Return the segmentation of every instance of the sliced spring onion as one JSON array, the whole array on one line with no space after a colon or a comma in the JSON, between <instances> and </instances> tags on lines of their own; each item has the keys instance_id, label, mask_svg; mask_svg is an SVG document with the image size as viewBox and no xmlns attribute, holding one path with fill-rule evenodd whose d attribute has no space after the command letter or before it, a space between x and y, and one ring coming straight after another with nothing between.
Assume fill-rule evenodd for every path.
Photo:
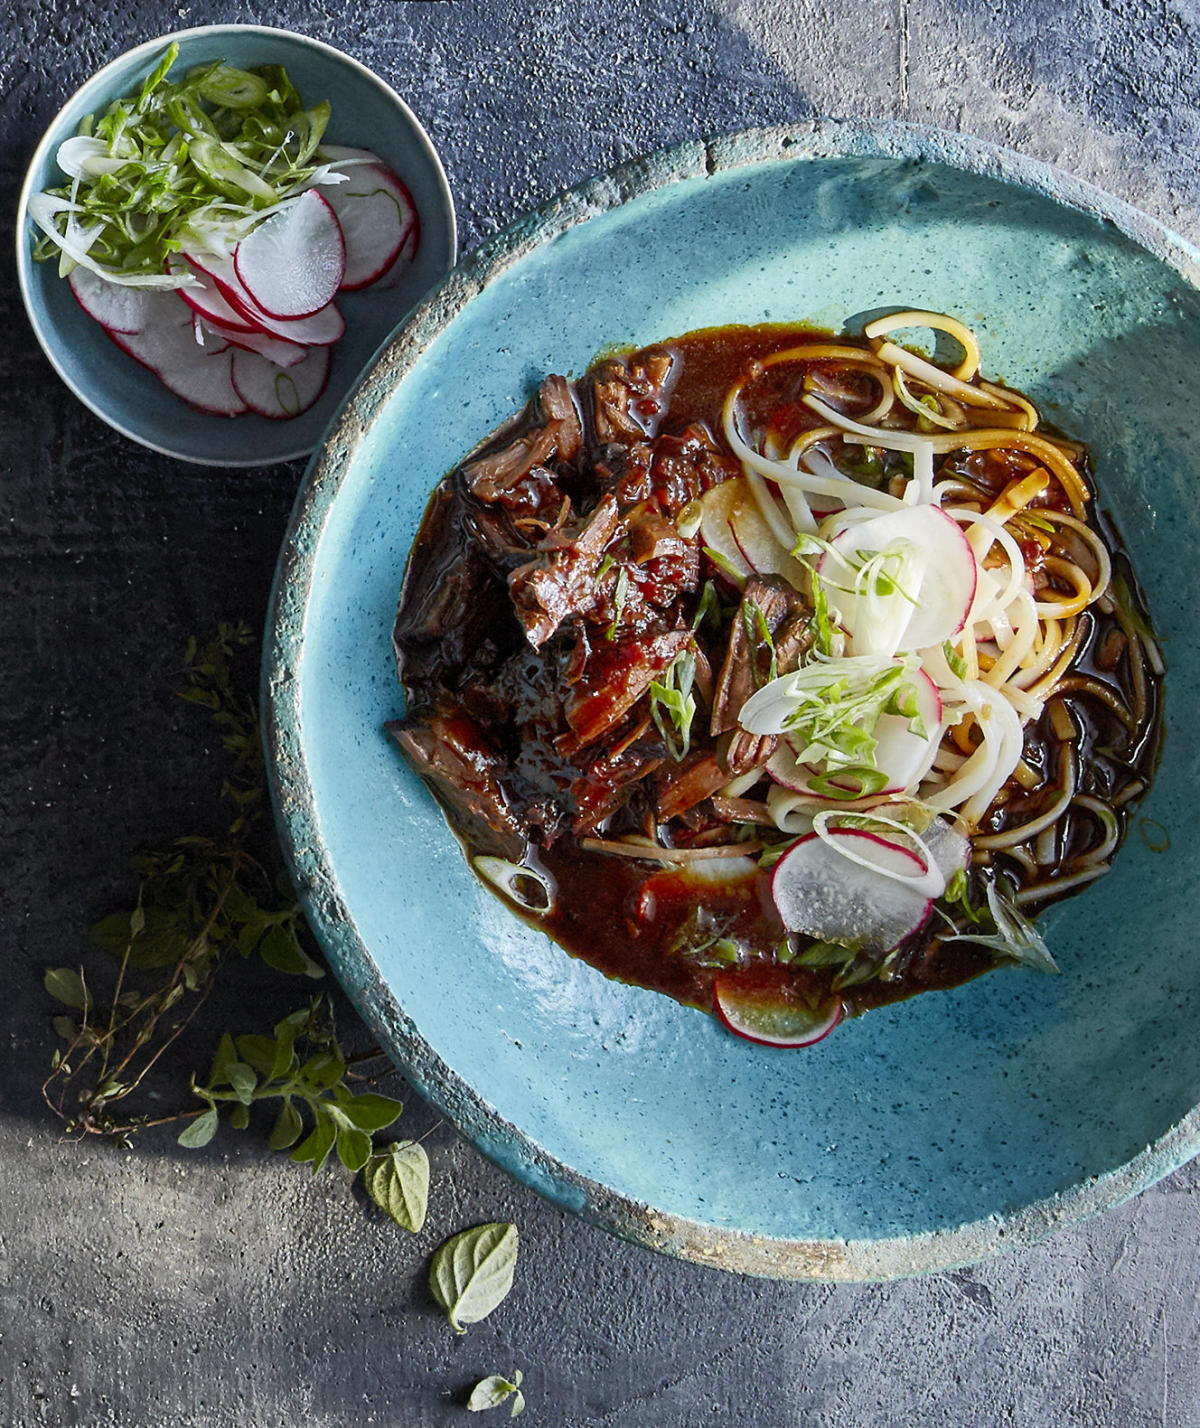
<instances>
[{"instance_id":1,"label":"sliced spring onion","mask_svg":"<svg viewBox=\"0 0 1200 1428\"><path fill-rule=\"evenodd\" d=\"M539 871L524 864L516 864L498 857L478 854L472 861L472 865L479 874L513 902L530 911L542 914L550 912L555 904L552 883ZM533 892L538 889L539 896Z\"/></svg>"},{"instance_id":2,"label":"sliced spring onion","mask_svg":"<svg viewBox=\"0 0 1200 1428\"><path fill-rule=\"evenodd\" d=\"M114 283L131 286L178 288L194 280L189 276L164 274L169 258L186 247L227 255L239 239L279 205L313 183L342 180L317 155L330 114L328 103L307 110L280 66L263 66L251 73L216 61L193 69L178 81L168 78L179 48L172 42L137 95L115 100L101 116L85 120L80 132L60 145L57 162L72 183L32 197L28 213L43 235L33 250L38 261L57 255L66 271L78 263Z\"/></svg>"}]
</instances>

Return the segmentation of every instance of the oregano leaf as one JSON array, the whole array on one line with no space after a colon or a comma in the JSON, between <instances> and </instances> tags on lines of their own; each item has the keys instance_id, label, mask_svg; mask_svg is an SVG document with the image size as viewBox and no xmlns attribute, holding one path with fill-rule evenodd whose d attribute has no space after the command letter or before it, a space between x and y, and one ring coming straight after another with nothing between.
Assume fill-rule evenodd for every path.
<instances>
[{"instance_id":1,"label":"oregano leaf","mask_svg":"<svg viewBox=\"0 0 1200 1428\"><path fill-rule=\"evenodd\" d=\"M89 935L93 943L115 959L120 959L131 940L131 914L124 912L118 912L101 919L90 928ZM144 929L144 913L141 921Z\"/></svg>"},{"instance_id":2,"label":"oregano leaf","mask_svg":"<svg viewBox=\"0 0 1200 1428\"><path fill-rule=\"evenodd\" d=\"M71 967L47 968L44 977L44 984L47 992L57 1000L68 1006L78 1009L85 1009L87 1002L87 995L80 973Z\"/></svg>"},{"instance_id":3,"label":"oregano leaf","mask_svg":"<svg viewBox=\"0 0 1200 1428\"><path fill-rule=\"evenodd\" d=\"M520 1388L522 1377L521 1370L516 1370L511 1381L499 1375L491 1375L476 1384L467 1402L468 1411L478 1412L501 1406L511 1397L513 1401L509 1418L515 1418L524 1410L525 1400Z\"/></svg>"},{"instance_id":4,"label":"oregano leaf","mask_svg":"<svg viewBox=\"0 0 1200 1428\"><path fill-rule=\"evenodd\" d=\"M249 1124L250 1115L248 1106L244 1104L234 1106L230 1115L230 1124L234 1129L243 1130L247 1128Z\"/></svg>"},{"instance_id":5,"label":"oregano leaf","mask_svg":"<svg viewBox=\"0 0 1200 1428\"><path fill-rule=\"evenodd\" d=\"M210 1107L182 1131L178 1138L178 1144L188 1148L199 1148L211 1141L218 1128L218 1114L215 1108Z\"/></svg>"},{"instance_id":6,"label":"oregano leaf","mask_svg":"<svg viewBox=\"0 0 1200 1428\"><path fill-rule=\"evenodd\" d=\"M341 1056L325 1050L311 1058L301 1067L300 1076L312 1086L319 1089L330 1089L343 1079L346 1070L345 1063Z\"/></svg>"},{"instance_id":7,"label":"oregano leaf","mask_svg":"<svg viewBox=\"0 0 1200 1428\"><path fill-rule=\"evenodd\" d=\"M276 1045L274 1038L260 1035L239 1035L235 1041L237 1051L241 1059L248 1064L263 1077L270 1078L273 1069Z\"/></svg>"},{"instance_id":8,"label":"oregano leaf","mask_svg":"<svg viewBox=\"0 0 1200 1428\"><path fill-rule=\"evenodd\" d=\"M283 1104L269 1139L271 1150L282 1150L293 1147L303 1131L303 1118L289 1099Z\"/></svg>"},{"instance_id":9,"label":"oregano leaf","mask_svg":"<svg viewBox=\"0 0 1200 1428\"><path fill-rule=\"evenodd\" d=\"M244 1105L249 1105L258 1082L258 1078L253 1068L244 1061L234 1060L226 1067L226 1079L234 1093Z\"/></svg>"},{"instance_id":10,"label":"oregano leaf","mask_svg":"<svg viewBox=\"0 0 1200 1428\"><path fill-rule=\"evenodd\" d=\"M221 1037L214 1057L210 1074L210 1084L214 1085L228 1081L228 1069L230 1065L238 1060L237 1051L232 1036L226 1031Z\"/></svg>"},{"instance_id":11,"label":"oregano leaf","mask_svg":"<svg viewBox=\"0 0 1200 1428\"><path fill-rule=\"evenodd\" d=\"M427 1208L430 1172L428 1157L423 1146L415 1141L394 1143L382 1153L372 1157L364 1168L364 1185L371 1199L401 1228L413 1233L419 1232L424 1224Z\"/></svg>"},{"instance_id":12,"label":"oregano leaf","mask_svg":"<svg viewBox=\"0 0 1200 1428\"><path fill-rule=\"evenodd\" d=\"M352 1127L338 1129L336 1142L339 1158L344 1166L353 1173L357 1173L367 1162L371 1153L371 1137L365 1132Z\"/></svg>"},{"instance_id":13,"label":"oregano leaf","mask_svg":"<svg viewBox=\"0 0 1200 1428\"><path fill-rule=\"evenodd\" d=\"M270 1080L276 1080L282 1077L292 1068L295 1058L294 1051L296 1028L291 1022L284 1020L275 1027L275 1047L269 1074Z\"/></svg>"},{"instance_id":14,"label":"oregano leaf","mask_svg":"<svg viewBox=\"0 0 1200 1428\"><path fill-rule=\"evenodd\" d=\"M316 1126L292 1153L291 1160L302 1163L312 1161L314 1174L320 1170L333 1148L336 1136L336 1128L329 1117L318 1112Z\"/></svg>"},{"instance_id":15,"label":"oregano leaf","mask_svg":"<svg viewBox=\"0 0 1200 1428\"><path fill-rule=\"evenodd\" d=\"M324 970L308 956L299 945L294 928L290 926L276 925L268 930L259 944L259 954L267 965L280 972L296 975L303 975L316 979L324 976Z\"/></svg>"},{"instance_id":16,"label":"oregano leaf","mask_svg":"<svg viewBox=\"0 0 1200 1428\"><path fill-rule=\"evenodd\" d=\"M399 1100L374 1093L363 1093L342 1101L341 1108L347 1119L360 1130L373 1133L391 1125L401 1114L403 1107Z\"/></svg>"},{"instance_id":17,"label":"oregano leaf","mask_svg":"<svg viewBox=\"0 0 1200 1428\"><path fill-rule=\"evenodd\" d=\"M436 1251L431 1262L429 1277L431 1291L457 1333L464 1333L467 1326L489 1316L511 1291L518 1250L518 1236L515 1224L495 1222L468 1229L453 1236Z\"/></svg>"}]
</instances>

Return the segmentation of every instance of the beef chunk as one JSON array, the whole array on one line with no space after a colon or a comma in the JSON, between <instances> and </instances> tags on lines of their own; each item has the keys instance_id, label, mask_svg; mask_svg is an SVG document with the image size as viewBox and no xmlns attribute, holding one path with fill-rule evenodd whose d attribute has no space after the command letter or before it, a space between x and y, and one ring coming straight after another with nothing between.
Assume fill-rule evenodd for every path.
<instances>
[{"instance_id":1,"label":"beef chunk","mask_svg":"<svg viewBox=\"0 0 1200 1428\"><path fill-rule=\"evenodd\" d=\"M747 582L738 611L731 625L726 654L716 683L709 730L715 736L732 731L730 739L722 746L721 759L730 778L763 765L779 744L776 735L756 736L738 728L738 714L743 704L770 675L771 649L759 635L761 617L774 644L777 674L794 667L812 639L808 632L810 608L805 598L779 577L753 577Z\"/></svg>"},{"instance_id":2,"label":"beef chunk","mask_svg":"<svg viewBox=\"0 0 1200 1428\"><path fill-rule=\"evenodd\" d=\"M741 474L740 464L721 453L709 430L703 424L693 424L679 434L661 434L653 442L637 441L630 445L623 463L613 462L612 487L623 506L650 501L663 513L673 520L685 506L716 485Z\"/></svg>"},{"instance_id":3,"label":"beef chunk","mask_svg":"<svg viewBox=\"0 0 1200 1428\"><path fill-rule=\"evenodd\" d=\"M653 561L664 560L690 560L696 553L695 543L684 538L674 523L663 516L652 512L645 512L635 517L629 527L630 550L633 562L643 566Z\"/></svg>"},{"instance_id":4,"label":"beef chunk","mask_svg":"<svg viewBox=\"0 0 1200 1428\"><path fill-rule=\"evenodd\" d=\"M636 702L645 695L651 683L660 678L678 654L693 642L688 630L677 630L597 650L588 663L583 675L573 687L565 707L565 715L569 730L557 743L561 752L568 757L592 745L617 728Z\"/></svg>"},{"instance_id":5,"label":"beef chunk","mask_svg":"<svg viewBox=\"0 0 1200 1428\"><path fill-rule=\"evenodd\" d=\"M606 546L616 532L619 519L616 500L610 495L603 498L577 532L554 531L542 540L537 558L513 570L507 579L513 605L531 646L539 648L568 617L584 615L593 608L599 598L597 571Z\"/></svg>"},{"instance_id":6,"label":"beef chunk","mask_svg":"<svg viewBox=\"0 0 1200 1428\"><path fill-rule=\"evenodd\" d=\"M577 810L573 825L575 834L596 832L601 824L626 804L645 779L664 763L661 747L644 741L636 741L614 751L605 751L583 772L573 785L571 791Z\"/></svg>"},{"instance_id":7,"label":"beef chunk","mask_svg":"<svg viewBox=\"0 0 1200 1428\"><path fill-rule=\"evenodd\" d=\"M462 466L462 475L468 489L481 501L528 505L528 492L523 492L514 500L514 494L535 467L544 466L551 461L570 462L579 454L582 438L582 428L569 385L563 377L552 375L544 380L534 403L533 423L514 438L506 434L498 446Z\"/></svg>"},{"instance_id":8,"label":"beef chunk","mask_svg":"<svg viewBox=\"0 0 1200 1428\"><path fill-rule=\"evenodd\" d=\"M769 676L770 650L757 634L760 614L775 645L777 667L780 663L776 634L788 633L788 655L797 660L803 644L796 633L796 625L806 628L811 609L804 597L780 577L751 577L744 588L740 607L731 625L725 657L718 675L709 730L715 736L735 728L741 707Z\"/></svg>"},{"instance_id":9,"label":"beef chunk","mask_svg":"<svg viewBox=\"0 0 1200 1428\"><path fill-rule=\"evenodd\" d=\"M710 797L728 782L729 776L713 754L697 752L691 755L659 781L657 797L657 814L661 822L682 816L704 800Z\"/></svg>"},{"instance_id":10,"label":"beef chunk","mask_svg":"<svg viewBox=\"0 0 1200 1428\"><path fill-rule=\"evenodd\" d=\"M459 832L474 847L517 862L522 856L525 843L521 823L501 785L506 762L474 722L457 711L440 711L423 716L417 715L386 725L415 769L441 801Z\"/></svg>"},{"instance_id":11,"label":"beef chunk","mask_svg":"<svg viewBox=\"0 0 1200 1428\"><path fill-rule=\"evenodd\" d=\"M444 483L435 494L423 527L430 537L416 546L405 579L392 638L400 677L404 682L434 682L453 688L461 670L470 665L508 603L504 583L473 557L469 533L461 506L448 483Z\"/></svg>"},{"instance_id":12,"label":"beef chunk","mask_svg":"<svg viewBox=\"0 0 1200 1428\"><path fill-rule=\"evenodd\" d=\"M606 361L594 370L592 384L592 421L597 442L627 444L653 434L667 403L667 392L675 361L666 349L654 346L627 359Z\"/></svg>"}]
</instances>

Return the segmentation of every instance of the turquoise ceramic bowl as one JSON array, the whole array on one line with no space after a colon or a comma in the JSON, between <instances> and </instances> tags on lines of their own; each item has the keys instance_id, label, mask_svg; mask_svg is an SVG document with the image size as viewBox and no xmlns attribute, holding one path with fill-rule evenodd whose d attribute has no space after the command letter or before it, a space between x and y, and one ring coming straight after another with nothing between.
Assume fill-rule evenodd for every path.
<instances>
[{"instance_id":1,"label":"turquoise ceramic bowl","mask_svg":"<svg viewBox=\"0 0 1200 1428\"><path fill-rule=\"evenodd\" d=\"M456 249L454 208L441 163L418 119L393 90L358 62L330 46L287 31L251 25L216 25L172 33L136 47L102 69L75 93L53 121L34 153L20 197L16 228L18 278L31 325L46 356L72 392L99 417L133 441L180 460L234 467L268 464L310 454L350 387L398 322L453 265ZM373 149L407 182L423 225L420 247L406 277L394 287L339 295L337 300L348 329L334 349L329 381L319 402L293 421L274 421L250 414L226 419L194 411L113 343L79 307L54 262L35 263L31 257L35 231L26 214L31 195L64 182L54 158L60 143L75 133L81 118L138 89L173 40L180 46L174 74L217 57L242 68L269 63L282 64L307 104L331 101L330 142Z\"/></svg>"},{"instance_id":2,"label":"turquoise ceramic bowl","mask_svg":"<svg viewBox=\"0 0 1200 1428\"><path fill-rule=\"evenodd\" d=\"M502 1167L591 1220L652 1247L732 1269L792 1278L883 1278L969 1262L1120 1201L1180 1164L1200 1146L1200 963L1194 955L1199 860L1190 828L1200 749L1186 722L1200 701L1195 622L1185 600L1200 543L1191 395L1200 387L1200 300L1194 251L1141 216L1046 168L961 138L897 126L825 122L678 149L572 192L465 263L391 340L307 474L281 560L268 633L264 693L277 814L307 908L339 977L420 1090ZM406 556L431 487L471 446L524 402L544 372L580 372L606 344L638 345L704 325L800 318L828 325L890 303L959 313L981 332L987 369L1020 387L1092 447L1105 506L1123 527L1169 655L1166 750L1160 775L1113 873L1043 919L1062 976L1010 971L863 1016L814 1048L783 1052L735 1039L702 1013L607 979L519 921L472 876L438 808L381 731L401 707L388 637ZM1174 841L1170 853L1152 853L1161 825Z\"/></svg>"}]
</instances>

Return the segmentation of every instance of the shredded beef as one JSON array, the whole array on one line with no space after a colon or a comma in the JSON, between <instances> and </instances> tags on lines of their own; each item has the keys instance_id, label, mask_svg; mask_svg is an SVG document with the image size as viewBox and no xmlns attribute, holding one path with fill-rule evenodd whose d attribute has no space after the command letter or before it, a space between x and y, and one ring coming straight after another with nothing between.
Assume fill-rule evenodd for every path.
<instances>
[{"instance_id":1,"label":"shredded beef","mask_svg":"<svg viewBox=\"0 0 1200 1428\"><path fill-rule=\"evenodd\" d=\"M585 615L599 600L597 573L606 546L616 532L619 516L616 500L610 495L603 498L578 531L572 533L553 531L540 542L540 553L535 559L510 572L508 583L514 609L530 644L536 648L545 643L568 617Z\"/></svg>"},{"instance_id":2,"label":"shredded beef","mask_svg":"<svg viewBox=\"0 0 1200 1428\"><path fill-rule=\"evenodd\" d=\"M559 750L568 756L591 746L617 728L633 706L665 672L677 655L693 643L690 631L681 630L661 634L649 639L630 641L596 653L582 677L572 688L565 705L565 716L570 731L558 740Z\"/></svg>"},{"instance_id":3,"label":"shredded beef","mask_svg":"<svg viewBox=\"0 0 1200 1428\"><path fill-rule=\"evenodd\" d=\"M808 630L811 608L803 596L779 577L751 577L744 588L741 603L730 629L726 654L716 682L709 731L714 735L731 734L721 746L721 758L729 778L762 766L779 745L777 735L757 736L738 728L738 713L745 702L770 676L773 650L775 673L785 673L795 666L811 639ZM771 638L770 644L760 637L760 618Z\"/></svg>"},{"instance_id":4,"label":"shredded beef","mask_svg":"<svg viewBox=\"0 0 1200 1428\"><path fill-rule=\"evenodd\" d=\"M591 389L593 430L598 443L628 443L654 434L666 405L666 398L674 363L672 356L665 348L653 347L625 359L614 359L601 364L593 371Z\"/></svg>"},{"instance_id":5,"label":"shredded beef","mask_svg":"<svg viewBox=\"0 0 1200 1428\"><path fill-rule=\"evenodd\" d=\"M473 846L515 861L521 857L525 843L522 824L502 786L504 759L474 721L456 712L439 712L392 723L387 726L421 777L427 781L450 812L462 836Z\"/></svg>"},{"instance_id":6,"label":"shredded beef","mask_svg":"<svg viewBox=\"0 0 1200 1428\"><path fill-rule=\"evenodd\" d=\"M563 377L551 375L545 379L535 400L536 422L514 438L470 461L461 468L464 481L473 495L483 501L524 506L528 504L526 496L514 494L533 468L555 460L565 463L573 461L579 453L582 439L580 420L569 386Z\"/></svg>"},{"instance_id":7,"label":"shredded beef","mask_svg":"<svg viewBox=\"0 0 1200 1428\"><path fill-rule=\"evenodd\" d=\"M664 822L683 815L714 794L729 781L729 776L712 753L697 751L675 768L665 773L658 783L657 794L657 813L660 821Z\"/></svg>"}]
</instances>

